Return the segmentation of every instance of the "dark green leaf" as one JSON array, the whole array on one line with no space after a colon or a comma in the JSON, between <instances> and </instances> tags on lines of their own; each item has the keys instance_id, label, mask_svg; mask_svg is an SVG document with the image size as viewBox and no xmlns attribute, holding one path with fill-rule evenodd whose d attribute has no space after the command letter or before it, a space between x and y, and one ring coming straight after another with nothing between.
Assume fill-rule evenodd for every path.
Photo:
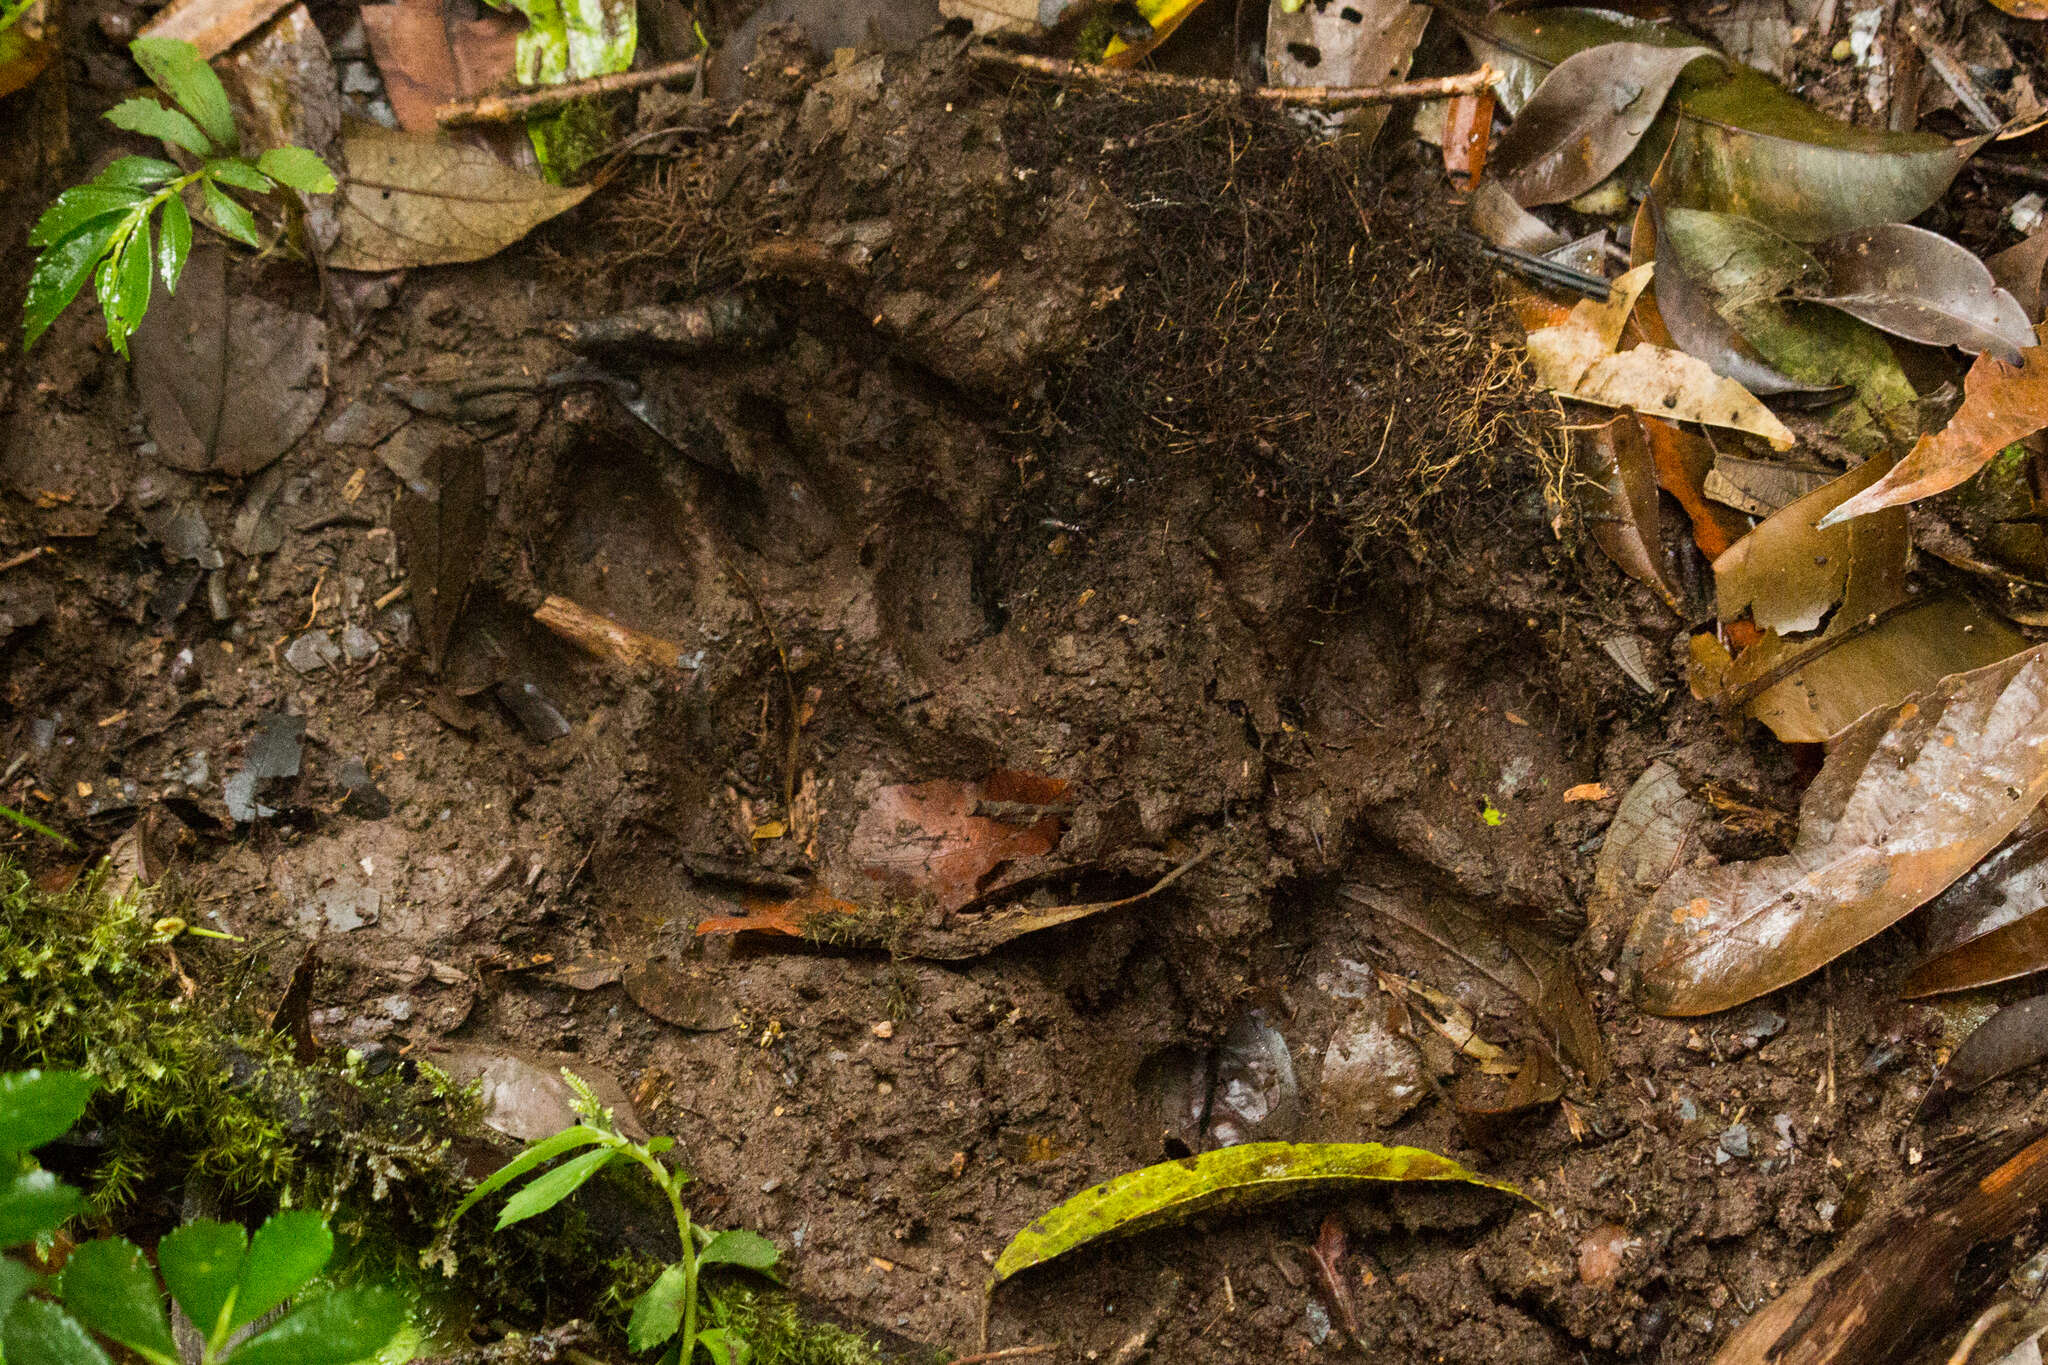
<instances>
[{"instance_id":1,"label":"dark green leaf","mask_svg":"<svg viewBox=\"0 0 2048 1365\"><path fill-rule=\"evenodd\" d=\"M177 1228L163 1238L158 1249L159 1270L170 1291L207 1343L215 1342L236 1302L236 1288L243 1275L248 1239L245 1230L238 1225L211 1220L199 1220Z\"/></svg>"},{"instance_id":2,"label":"dark green leaf","mask_svg":"<svg viewBox=\"0 0 2048 1365\"><path fill-rule=\"evenodd\" d=\"M270 178L259 171L254 164L242 159L229 157L216 159L207 163L203 168L207 175L223 183L255 193L268 193L273 187Z\"/></svg>"},{"instance_id":3,"label":"dark green leaf","mask_svg":"<svg viewBox=\"0 0 2048 1365\"><path fill-rule=\"evenodd\" d=\"M113 1340L160 1365L178 1365L178 1356L155 1275L144 1261L140 1249L123 1239L102 1239L86 1243L71 1253L60 1278L60 1294L68 1312L87 1329Z\"/></svg>"},{"instance_id":4,"label":"dark green leaf","mask_svg":"<svg viewBox=\"0 0 2048 1365\"><path fill-rule=\"evenodd\" d=\"M347 1365L370 1357L383 1348L405 1323L410 1308L405 1296L385 1285L338 1290L321 1296L293 1310L273 1326L232 1352L231 1365Z\"/></svg>"},{"instance_id":5,"label":"dark green leaf","mask_svg":"<svg viewBox=\"0 0 2048 1365\"><path fill-rule=\"evenodd\" d=\"M654 1282L635 1302L628 1326L628 1345L634 1352L649 1350L669 1340L681 1327L688 1276L686 1268L680 1264L671 1264L664 1269Z\"/></svg>"},{"instance_id":6,"label":"dark green leaf","mask_svg":"<svg viewBox=\"0 0 2048 1365\"><path fill-rule=\"evenodd\" d=\"M14 1305L29 1289L34 1288L41 1277L20 1261L0 1256L0 1322L4 1322Z\"/></svg>"},{"instance_id":7,"label":"dark green leaf","mask_svg":"<svg viewBox=\"0 0 2048 1365\"><path fill-rule=\"evenodd\" d=\"M159 215L158 261L159 272L167 292L174 293L190 250L192 231L189 213L180 197L172 196L165 200Z\"/></svg>"},{"instance_id":8,"label":"dark green leaf","mask_svg":"<svg viewBox=\"0 0 2048 1365\"><path fill-rule=\"evenodd\" d=\"M131 54L149 79L195 120L217 149L232 151L240 144L225 88L192 44L181 40L157 38L138 38L130 44Z\"/></svg>"},{"instance_id":9,"label":"dark green leaf","mask_svg":"<svg viewBox=\"0 0 2048 1365\"><path fill-rule=\"evenodd\" d=\"M231 1320L236 1328L257 1319L296 1293L326 1266L333 1252L334 1238L324 1217L308 1210L275 1213L257 1232L252 1240Z\"/></svg>"},{"instance_id":10,"label":"dark green leaf","mask_svg":"<svg viewBox=\"0 0 2048 1365\"><path fill-rule=\"evenodd\" d=\"M21 1174L0 1185L0 1249L31 1242L43 1234L54 1230L85 1206L80 1193L46 1170L33 1170Z\"/></svg>"},{"instance_id":11,"label":"dark green leaf","mask_svg":"<svg viewBox=\"0 0 2048 1365\"><path fill-rule=\"evenodd\" d=\"M605 1140L606 1134L581 1124L563 1130L545 1139L536 1141L475 1187L457 1207L450 1221L458 1219L479 1201L543 1164L580 1147Z\"/></svg>"},{"instance_id":12,"label":"dark green leaf","mask_svg":"<svg viewBox=\"0 0 2048 1365\"><path fill-rule=\"evenodd\" d=\"M266 149L258 159L257 168L277 181L303 193L333 193L337 187L333 173L318 156L308 149L296 145Z\"/></svg>"},{"instance_id":13,"label":"dark green leaf","mask_svg":"<svg viewBox=\"0 0 2048 1365\"><path fill-rule=\"evenodd\" d=\"M578 1157L538 1177L509 1198L496 1224L499 1230L550 1209L570 1195L619 1154L616 1149L607 1147Z\"/></svg>"},{"instance_id":14,"label":"dark green leaf","mask_svg":"<svg viewBox=\"0 0 2048 1365\"><path fill-rule=\"evenodd\" d=\"M38 248L48 247L69 236L94 219L109 218L115 219L133 209L145 196L139 191L89 185L74 187L63 192L44 212L30 232L28 245Z\"/></svg>"},{"instance_id":15,"label":"dark green leaf","mask_svg":"<svg viewBox=\"0 0 2048 1365\"><path fill-rule=\"evenodd\" d=\"M152 188L179 175L179 168L170 162L144 156L124 156L111 163L95 177L94 184L105 187Z\"/></svg>"},{"instance_id":16,"label":"dark green leaf","mask_svg":"<svg viewBox=\"0 0 2048 1365\"><path fill-rule=\"evenodd\" d=\"M166 141L199 157L214 155L216 148L188 115L178 110L167 108L152 98L136 97L122 102L106 112L104 117L117 128Z\"/></svg>"},{"instance_id":17,"label":"dark green leaf","mask_svg":"<svg viewBox=\"0 0 2048 1365\"><path fill-rule=\"evenodd\" d=\"M74 1319L54 1303L27 1298L18 1304L0 1326L0 1347L9 1365L110 1365L107 1354Z\"/></svg>"},{"instance_id":18,"label":"dark green leaf","mask_svg":"<svg viewBox=\"0 0 2048 1365\"><path fill-rule=\"evenodd\" d=\"M758 1271L769 1271L779 1262L780 1251L768 1238L750 1230L736 1229L719 1232L698 1254L699 1265L730 1264Z\"/></svg>"},{"instance_id":19,"label":"dark green leaf","mask_svg":"<svg viewBox=\"0 0 2048 1365\"><path fill-rule=\"evenodd\" d=\"M33 1070L0 1074L0 1152L31 1150L65 1133L82 1114L97 1084L92 1078L76 1072L60 1070Z\"/></svg>"},{"instance_id":20,"label":"dark green leaf","mask_svg":"<svg viewBox=\"0 0 2048 1365\"><path fill-rule=\"evenodd\" d=\"M225 234L253 247L260 247L262 243L250 211L229 197L211 179L202 181L205 206L214 227Z\"/></svg>"},{"instance_id":21,"label":"dark green leaf","mask_svg":"<svg viewBox=\"0 0 2048 1365\"><path fill-rule=\"evenodd\" d=\"M127 356L127 338L140 323L148 307L153 269L149 222L145 220L136 225L131 236L112 254L102 261L95 274L95 284L107 323L109 340L118 355Z\"/></svg>"}]
</instances>

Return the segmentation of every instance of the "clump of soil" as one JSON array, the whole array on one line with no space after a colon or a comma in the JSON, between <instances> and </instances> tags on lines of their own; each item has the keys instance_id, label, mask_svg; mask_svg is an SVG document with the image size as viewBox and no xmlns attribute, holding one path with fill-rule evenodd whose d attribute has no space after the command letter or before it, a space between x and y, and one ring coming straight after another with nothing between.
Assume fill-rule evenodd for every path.
<instances>
[{"instance_id":1,"label":"clump of soil","mask_svg":"<svg viewBox=\"0 0 2048 1365\"><path fill-rule=\"evenodd\" d=\"M1397 1105L1325 1081L1370 1020L1369 968L1423 972L1509 1034L1515 1008L1416 956L1337 887L1376 868L1417 906L1449 894L1561 946L1584 926L1592 856L1613 805L1566 795L1589 782L1622 792L1654 753L1771 801L1784 794L1686 695L1675 621L1603 562L1565 554L1549 529L1547 438L1485 284L1416 167L1239 111L1068 97L970 71L943 45L821 68L797 47L756 64L744 113L703 121L651 168L499 259L410 277L334 353L322 421L265 476L240 482L163 470L139 427L127 377L77 310L24 365L7 420L5 553L54 546L0 575L9 802L101 848L147 811L210 916L250 940L277 995L310 938L323 940L313 1028L373 1060L442 1044L545 1052L614 1078L648 1127L677 1136L706 1222L763 1229L785 1248L797 1288L858 1320L963 1349L976 1335L989 1260L1030 1217L1096 1181L1213 1139L1215 1073L1257 1044L1294 1093L1230 1110L1243 1135L1415 1142L1522 1184L1554 1219L1478 1191L1404 1191L1348 1202L1368 1351L1383 1361L1697 1358L1900 1172L1889 1148L1936 1042L1924 1013L1888 1002L1884 946L1778 998L1746 1034L1634 1017L1584 965L1616 1062L1606 1086L1477 1134L1426 1085ZM1205 845L1211 855L1159 895L958 963L797 940L697 936L744 891L802 882L891 913L854 846L883 789L1001 771L1064 781L1059 845L1006 872L1044 905L1128 895ZM1048 1341L1072 1359L1147 1336L1158 1359L1224 1363L1337 1350L1302 1251L1333 1206L1314 1204L1088 1253L1005 1288L993 1342ZM391 529L424 470L462 469L480 501L466 594L438 675L420 649L444 609ZM568 351L558 324L715 291L753 311L752 343L691 357ZM531 620L555 596L672 643L667 663L624 666L575 652ZM224 786L283 713L304 720L303 754L238 806ZM207 582L147 529L175 506L210 527L225 564ZM243 261L233 287L308 300L309 278ZM1625 679L1611 653L1640 659L1654 694ZM311 631L352 642L345 654L297 647Z\"/></svg>"}]
</instances>

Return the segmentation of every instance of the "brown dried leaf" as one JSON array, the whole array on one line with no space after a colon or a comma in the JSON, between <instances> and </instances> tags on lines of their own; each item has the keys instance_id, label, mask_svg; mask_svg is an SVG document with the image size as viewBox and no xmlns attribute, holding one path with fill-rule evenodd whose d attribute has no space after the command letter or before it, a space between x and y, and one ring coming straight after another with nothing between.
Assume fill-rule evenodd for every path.
<instances>
[{"instance_id":1,"label":"brown dried leaf","mask_svg":"<svg viewBox=\"0 0 2048 1365\"><path fill-rule=\"evenodd\" d=\"M1444 895L1406 884L1396 889L1350 882L1339 889L1338 895L1458 959L1525 1002L1547 1040L1596 1087L1608 1071L1598 1023L1566 957L1536 936Z\"/></svg>"},{"instance_id":2,"label":"brown dried leaf","mask_svg":"<svg viewBox=\"0 0 2048 1365\"><path fill-rule=\"evenodd\" d=\"M373 125L350 124L343 136L346 173L340 198L341 234L327 263L342 269L373 271L483 259L521 239L533 228L581 202L595 186L563 187L514 170L480 149L428 135L387 130Z\"/></svg>"},{"instance_id":3,"label":"brown dried leaf","mask_svg":"<svg viewBox=\"0 0 2048 1365\"><path fill-rule=\"evenodd\" d=\"M1925 924L1922 960L1909 973L1901 993L1908 999L1995 984L2048 967L2048 917L2037 913L2048 904L2048 817L2039 809L2017 833L1929 904L1920 921Z\"/></svg>"},{"instance_id":4,"label":"brown dried leaf","mask_svg":"<svg viewBox=\"0 0 2048 1365\"><path fill-rule=\"evenodd\" d=\"M2010 444L2048 427L2048 346L2033 346L2022 352L2020 366L2009 366L1988 353L1979 356L1964 379L1964 402L1941 431L1921 437L1908 455L1880 481L1828 513L1819 525L1825 527L1934 495L1964 482Z\"/></svg>"},{"instance_id":5,"label":"brown dried leaf","mask_svg":"<svg viewBox=\"0 0 2048 1365\"><path fill-rule=\"evenodd\" d=\"M1652 587L1667 605L1678 608L1678 593L1664 574L1657 486L1650 453L1639 419L1632 413L1621 413L1603 425L1571 427L1572 472L1579 477L1570 490L1594 541L1624 571Z\"/></svg>"},{"instance_id":6,"label":"brown dried leaf","mask_svg":"<svg viewBox=\"0 0 2048 1365\"><path fill-rule=\"evenodd\" d=\"M434 110L441 104L472 99L512 80L517 39L526 26L514 13L487 10L476 20L450 20L439 0L401 0L394 4L364 5L359 13L398 124L405 130L430 133L438 129Z\"/></svg>"},{"instance_id":7,"label":"brown dried leaf","mask_svg":"<svg viewBox=\"0 0 2048 1365\"><path fill-rule=\"evenodd\" d=\"M1717 558L1751 529L1747 519L1725 506L1708 500L1703 494L1704 481L1716 462L1716 451L1703 436L1678 424L1649 417L1640 418L1658 475L1659 486L1674 496L1692 520L1695 544L1710 558Z\"/></svg>"},{"instance_id":8,"label":"brown dried leaf","mask_svg":"<svg viewBox=\"0 0 2048 1365\"><path fill-rule=\"evenodd\" d=\"M1813 253L1829 274L1828 288L1801 296L1840 310L1887 332L1929 345L1953 346L1975 353L1993 354L2013 365L2035 340L2024 308L2014 296L1998 286L1988 268L1970 252L1939 234L1904 223L1890 223L1844 233L1813 246Z\"/></svg>"},{"instance_id":9,"label":"brown dried leaf","mask_svg":"<svg viewBox=\"0 0 2048 1365\"><path fill-rule=\"evenodd\" d=\"M1939 1083L1943 1092L1968 1093L1997 1078L2048 1059L2048 995L2038 995L2003 1007L1972 1032L1956 1049L1941 1074Z\"/></svg>"},{"instance_id":10,"label":"brown dried leaf","mask_svg":"<svg viewBox=\"0 0 2048 1365\"><path fill-rule=\"evenodd\" d=\"M208 246L192 251L175 294L158 297L131 339L136 394L162 460L176 468L242 477L264 469L310 429L326 400L326 332L317 316L292 312L260 297L227 295L225 250Z\"/></svg>"},{"instance_id":11,"label":"brown dried leaf","mask_svg":"<svg viewBox=\"0 0 2048 1365\"><path fill-rule=\"evenodd\" d=\"M1655 260L1654 296L1659 316L1676 348L1707 363L1716 374L1731 379L1755 395L1822 392L1829 386L1804 383L1773 368L1717 309L1713 299L1678 252L1658 253L1657 244L1667 229L1653 195L1644 199L1645 212L1638 215L1636 230L1643 240L1631 239L1632 260Z\"/></svg>"},{"instance_id":12,"label":"brown dried leaf","mask_svg":"<svg viewBox=\"0 0 2048 1365\"><path fill-rule=\"evenodd\" d=\"M1800 634L1818 629L1838 603L1846 603L1842 615L1860 617L1885 611L1903 600L1908 527L1903 511L1858 526L1830 527L1826 514L1876 481L1887 467L1879 458L1866 463L1777 511L1714 561L1718 615L1725 623L1748 613L1761 630Z\"/></svg>"},{"instance_id":13,"label":"brown dried leaf","mask_svg":"<svg viewBox=\"0 0 2048 1365\"><path fill-rule=\"evenodd\" d=\"M1274 4L1268 12L1266 43L1267 84L1276 86L1375 85L1401 81L1407 76L1414 52L1430 19L1430 7L1405 0L1348 0L1347 4L1332 6L1302 5L1291 13ZM1360 149L1371 145L1392 109L1388 105L1359 107L1325 116L1330 124L1360 138Z\"/></svg>"},{"instance_id":14,"label":"brown dried leaf","mask_svg":"<svg viewBox=\"0 0 2048 1365\"><path fill-rule=\"evenodd\" d=\"M2042 321L2044 273L2048 273L2048 229L2038 231L2020 243L1988 258L1985 263L1994 280L2018 300L2030 321Z\"/></svg>"},{"instance_id":15,"label":"brown dried leaf","mask_svg":"<svg viewBox=\"0 0 2048 1365\"><path fill-rule=\"evenodd\" d=\"M999 771L976 783L949 779L881 788L858 820L848 842L849 857L890 894L905 897L930 896L942 912L956 911L983 894L996 873L1009 862L1050 853L1061 836L1062 820L1053 814L1022 825L974 815L980 802L1001 802L1040 806L1062 803L1068 788L1064 781L1011 771Z\"/></svg>"},{"instance_id":16,"label":"brown dried leaf","mask_svg":"<svg viewBox=\"0 0 2048 1365\"><path fill-rule=\"evenodd\" d=\"M1492 153L1496 176L1523 206L1549 204L1575 198L1614 172L1648 133L1680 73L1694 61L1704 58L1726 61L1708 47L1668 47L1632 42L1610 42L1578 52L1553 67Z\"/></svg>"},{"instance_id":17,"label":"brown dried leaf","mask_svg":"<svg viewBox=\"0 0 2048 1365\"><path fill-rule=\"evenodd\" d=\"M428 458L423 479L406 487L393 511L394 533L409 574L410 594L429 671L440 672L483 550L487 529L482 455L464 441L440 444Z\"/></svg>"},{"instance_id":18,"label":"brown dried leaf","mask_svg":"<svg viewBox=\"0 0 2048 1365\"><path fill-rule=\"evenodd\" d=\"M1802 802L1800 833L1790 854L1745 863L1683 868L1661 888L1635 924L1626 953L1638 1001L1654 1014L1695 1015L1731 1007L1801 978L1887 927L1946 888L2014 830L2048 791L2048 645L1972 672L1954 675L1917 699L1870 714L1841 735Z\"/></svg>"},{"instance_id":19,"label":"brown dried leaf","mask_svg":"<svg viewBox=\"0 0 2048 1365\"><path fill-rule=\"evenodd\" d=\"M1705 497L1751 515L1767 517L1834 480L1835 472L1816 466L1750 458L1722 453L1717 455L1702 484Z\"/></svg>"}]
</instances>

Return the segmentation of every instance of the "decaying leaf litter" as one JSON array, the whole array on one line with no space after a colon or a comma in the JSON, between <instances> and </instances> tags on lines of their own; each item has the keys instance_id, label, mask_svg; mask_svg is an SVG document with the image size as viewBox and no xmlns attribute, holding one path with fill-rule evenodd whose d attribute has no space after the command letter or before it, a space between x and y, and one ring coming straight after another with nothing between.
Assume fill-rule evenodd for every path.
<instances>
[{"instance_id":1,"label":"decaying leaf litter","mask_svg":"<svg viewBox=\"0 0 2048 1365\"><path fill-rule=\"evenodd\" d=\"M213 297L150 316L173 339L126 367L93 352L82 306L14 367L7 415L10 804L102 848L132 826L207 893L280 993L308 934L331 962L308 1027L373 1059L437 1040L575 1054L684 1149L722 1212L789 1247L800 1288L869 1323L964 1343L987 1265L1014 1232L1089 1186L1181 1155L1397 1141L1516 1185L1544 1208L1416 1189L1332 1204L1327 1193L1021 1275L993 1304L994 1340L1216 1359L1355 1346L1391 1358L1697 1357L1834 1247L1853 1206L1880 1235L1889 1195L1963 1127L2009 1127L2030 1054L2024 1009L1944 1076L1948 1128L1908 1123L1938 1060L1987 1006L1903 1004L1933 988L2029 994L2030 641L2041 562L2028 386L2040 267L2005 221L2027 164L2038 33L1993 11L1661 26L1578 12L1366 16L1273 12L1263 66L1232 64L1247 28L1192 5L1111 17L1114 72L1065 86L906 14L797 37L723 13L568 14L562 32L398 5L399 20L185 3L151 25L202 42L253 91L277 60L307 89L243 128L244 145L315 147L344 183L261 226L271 255L224 261ZM728 32L767 41L741 89L609 108L502 100L524 118L447 137L508 85L619 72L618 44L684 87ZM1339 118L1284 87L1459 76L1449 107ZM1535 285L1505 286L1465 241L1430 137L1461 180L1523 201L1477 226ZM88 80L57 83L78 130L132 87L109 24ZM1753 965L1696 1023L1656 1019L1731 957ZM1104 21L1080 14L1026 48L1084 68ZM1857 875L1749 914L1800 859ZM1237 102L1208 84L1248 68L1288 96ZM255 753L282 718L301 723L288 765ZM564 65L579 23L614 48ZM249 353L260 328L282 328L283 366ZM7 114L48 133L49 90ZM2019 136L1984 144L1983 101ZM1526 388L1525 352L1564 420ZM1507 286L1531 340L1494 310ZM897 53L857 49L907 24Z\"/></svg>"}]
</instances>

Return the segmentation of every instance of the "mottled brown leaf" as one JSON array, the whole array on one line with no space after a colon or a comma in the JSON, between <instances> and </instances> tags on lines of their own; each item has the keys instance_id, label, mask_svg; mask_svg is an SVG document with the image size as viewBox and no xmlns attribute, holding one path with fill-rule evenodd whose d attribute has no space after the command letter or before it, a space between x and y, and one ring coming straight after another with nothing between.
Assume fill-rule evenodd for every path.
<instances>
[{"instance_id":1,"label":"mottled brown leaf","mask_svg":"<svg viewBox=\"0 0 2048 1365\"><path fill-rule=\"evenodd\" d=\"M1693 1015L1729 1008L1803 977L1932 899L2005 838L2048 793L2048 647L2036 647L1992 666L1950 677L1932 692L1867 716L1839 737L1802 803L1800 830L1790 854L1745 863L1683 868L1660 889L1631 932L1626 958L1637 1000L1654 1014Z\"/></svg>"},{"instance_id":2,"label":"mottled brown leaf","mask_svg":"<svg viewBox=\"0 0 2048 1365\"><path fill-rule=\"evenodd\" d=\"M2048 917L2037 913L2048 904L2048 820L2039 809L2018 832L1930 903L1922 915L1924 956L1908 977L1901 994L1913 998L1999 983L2048 967Z\"/></svg>"},{"instance_id":3,"label":"mottled brown leaf","mask_svg":"<svg viewBox=\"0 0 2048 1365\"><path fill-rule=\"evenodd\" d=\"M1550 71L1496 147L1492 159L1495 175L1521 205L1529 206L1562 202L1585 192L1613 173L1646 136L1679 74L1696 59L1726 60L1707 47L1668 47L1625 41L1594 46L1566 58Z\"/></svg>"},{"instance_id":4,"label":"mottled brown leaf","mask_svg":"<svg viewBox=\"0 0 2048 1365\"><path fill-rule=\"evenodd\" d=\"M1953 346L1974 353L1992 354L2015 366L2034 339L2025 309L2013 295L1999 287L1987 267L1967 250L1936 233L1904 223L1890 223L1846 233L1816 244L1812 252L1828 273L1828 288L1803 296L1845 312L1884 331L1932 346Z\"/></svg>"}]
</instances>

